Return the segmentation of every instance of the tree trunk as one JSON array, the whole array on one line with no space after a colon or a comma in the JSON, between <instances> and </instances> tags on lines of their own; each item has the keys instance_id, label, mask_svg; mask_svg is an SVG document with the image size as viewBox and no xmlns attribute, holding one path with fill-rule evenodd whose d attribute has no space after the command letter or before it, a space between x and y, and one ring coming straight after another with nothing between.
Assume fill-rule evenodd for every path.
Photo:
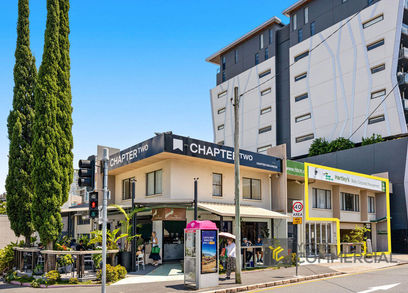
<instances>
[{"instance_id":1,"label":"tree trunk","mask_svg":"<svg viewBox=\"0 0 408 293\"><path fill-rule=\"evenodd\" d=\"M47 261L47 271L55 270L56 268L56 256L54 255L48 254ZM53 250L53 241L51 241L46 244L46 250Z\"/></svg>"},{"instance_id":2,"label":"tree trunk","mask_svg":"<svg viewBox=\"0 0 408 293\"><path fill-rule=\"evenodd\" d=\"M31 236L25 236L25 245L26 247L30 247L31 241Z\"/></svg>"}]
</instances>

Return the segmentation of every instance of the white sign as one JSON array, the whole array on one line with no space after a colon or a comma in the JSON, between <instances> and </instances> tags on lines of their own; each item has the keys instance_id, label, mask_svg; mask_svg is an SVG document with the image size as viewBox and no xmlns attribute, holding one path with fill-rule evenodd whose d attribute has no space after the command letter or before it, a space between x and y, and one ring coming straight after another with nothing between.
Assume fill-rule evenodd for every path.
<instances>
[{"instance_id":1,"label":"white sign","mask_svg":"<svg viewBox=\"0 0 408 293\"><path fill-rule=\"evenodd\" d=\"M292 210L292 217L295 218L299 217L301 218L303 217L303 213L304 209L303 200L295 200L293 201Z\"/></svg>"},{"instance_id":2,"label":"white sign","mask_svg":"<svg viewBox=\"0 0 408 293\"><path fill-rule=\"evenodd\" d=\"M382 192L385 192L386 190L385 182L380 180L354 175L339 172L311 166L309 166L308 173L309 178L330 182L348 185Z\"/></svg>"}]
</instances>

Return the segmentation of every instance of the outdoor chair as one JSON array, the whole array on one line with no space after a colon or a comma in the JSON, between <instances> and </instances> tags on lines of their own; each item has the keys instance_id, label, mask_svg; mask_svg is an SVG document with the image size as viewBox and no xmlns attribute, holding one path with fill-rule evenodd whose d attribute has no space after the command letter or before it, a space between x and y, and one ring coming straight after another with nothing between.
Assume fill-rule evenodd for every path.
<instances>
[{"instance_id":1,"label":"outdoor chair","mask_svg":"<svg viewBox=\"0 0 408 293\"><path fill-rule=\"evenodd\" d=\"M144 271L145 268L144 255L143 253L138 255L136 261L137 269L139 272L139 267L141 264Z\"/></svg>"}]
</instances>

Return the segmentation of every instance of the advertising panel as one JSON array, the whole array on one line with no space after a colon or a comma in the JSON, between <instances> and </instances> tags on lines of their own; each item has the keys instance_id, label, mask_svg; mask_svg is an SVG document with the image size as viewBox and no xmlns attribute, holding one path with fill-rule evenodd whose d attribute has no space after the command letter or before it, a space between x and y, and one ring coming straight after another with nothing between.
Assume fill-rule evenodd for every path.
<instances>
[{"instance_id":1,"label":"advertising panel","mask_svg":"<svg viewBox=\"0 0 408 293\"><path fill-rule=\"evenodd\" d=\"M201 233L201 274L212 273L217 273L218 269L218 265L217 242L217 230L202 230Z\"/></svg>"}]
</instances>

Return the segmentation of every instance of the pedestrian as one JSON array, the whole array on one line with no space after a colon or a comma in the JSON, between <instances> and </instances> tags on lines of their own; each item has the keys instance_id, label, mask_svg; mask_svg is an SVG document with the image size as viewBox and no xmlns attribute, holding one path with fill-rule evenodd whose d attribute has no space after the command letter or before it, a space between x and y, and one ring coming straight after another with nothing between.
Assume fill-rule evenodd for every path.
<instances>
[{"instance_id":1,"label":"pedestrian","mask_svg":"<svg viewBox=\"0 0 408 293\"><path fill-rule=\"evenodd\" d=\"M261 248L256 248L256 252L257 262L263 263L263 249ZM255 246L259 246L262 247L263 245L263 244L262 240L260 236L259 235L255 243Z\"/></svg>"},{"instance_id":2,"label":"pedestrian","mask_svg":"<svg viewBox=\"0 0 408 293\"><path fill-rule=\"evenodd\" d=\"M233 239L229 238L228 237L227 242L228 244L226 248L227 258L226 278L228 281L230 278L232 270L233 271L235 271L236 259L236 247L234 242Z\"/></svg>"},{"instance_id":3,"label":"pedestrian","mask_svg":"<svg viewBox=\"0 0 408 293\"><path fill-rule=\"evenodd\" d=\"M160 255L160 248L158 242L158 240L156 236L156 232L154 230L152 233L152 246L151 253L149 257L149 258L153 259L153 264L154 266L158 266L158 263L161 258Z\"/></svg>"}]
</instances>

